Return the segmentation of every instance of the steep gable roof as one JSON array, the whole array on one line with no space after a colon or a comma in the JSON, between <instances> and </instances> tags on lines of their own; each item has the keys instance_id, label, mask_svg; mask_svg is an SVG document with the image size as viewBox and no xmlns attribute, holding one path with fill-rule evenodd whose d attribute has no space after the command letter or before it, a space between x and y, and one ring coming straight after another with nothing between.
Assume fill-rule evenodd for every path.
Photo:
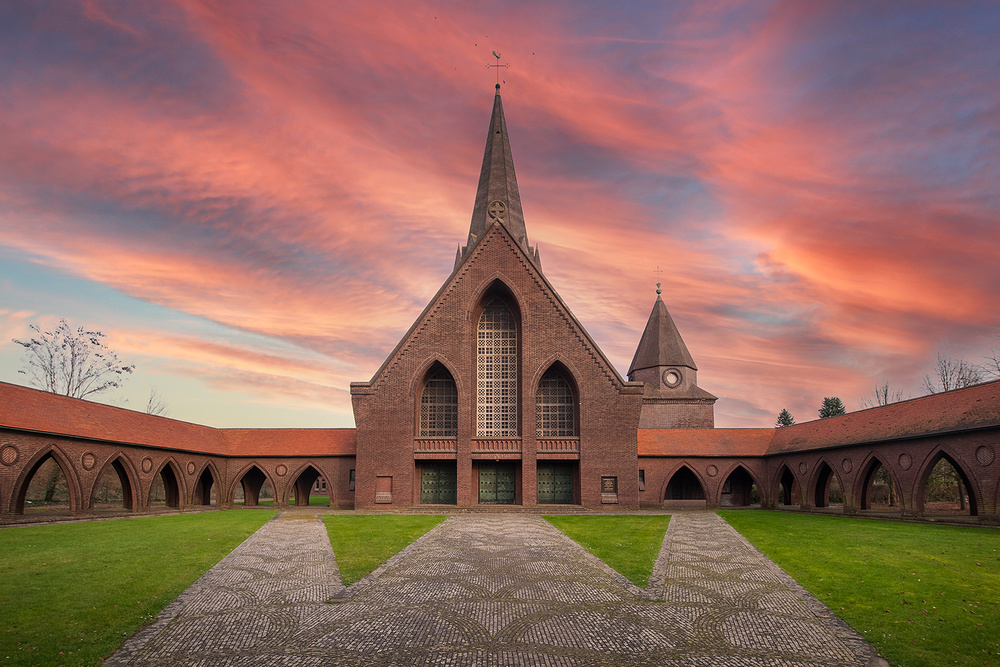
<instances>
[{"instance_id":1,"label":"steep gable roof","mask_svg":"<svg viewBox=\"0 0 1000 667\"><path fill-rule=\"evenodd\" d=\"M632 375L634 371L662 366L680 366L698 370L696 365L666 307L658 291L656 300L628 371L628 376Z\"/></svg>"},{"instance_id":2,"label":"steep gable roof","mask_svg":"<svg viewBox=\"0 0 1000 667\"><path fill-rule=\"evenodd\" d=\"M486 234L457 267L420 314L393 350L368 382L351 382L352 393L367 393L384 380L414 342L419 334L429 323L444 302L458 286L480 257L497 243L502 244L510 250L552 304L556 313L566 321L579 341L586 347L609 381L618 388L627 384L552 286L534 261L531 252L517 241L504 225L495 223L487 229Z\"/></svg>"}]
</instances>

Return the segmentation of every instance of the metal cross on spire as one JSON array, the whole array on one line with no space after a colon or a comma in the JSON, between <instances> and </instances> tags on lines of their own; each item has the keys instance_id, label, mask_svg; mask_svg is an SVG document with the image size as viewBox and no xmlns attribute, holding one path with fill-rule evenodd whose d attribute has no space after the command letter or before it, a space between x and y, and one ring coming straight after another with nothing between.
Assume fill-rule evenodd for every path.
<instances>
[{"instance_id":1,"label":"metal cross on spire","mask_svg":"<svg viewBox=\"0 0 1000 667\"><path fill-rule=\"evenodd\" d=\"M499 69L502 68L509 69L510 65L507 63L502 64L498 61L500 61L501 54L495 50L491 52L497 61L496 64L487 64L485 68L496 68L497 72L497 88L499 88L500 81L499 78Z\"/></svg>"},{"instance_id":2,"label":"metal cross on spire","mask_svg":"<svg viewBox=\"0 0 1000 667\"><path fill-rule=\"evenodd\" d=\"M656 268L653 272L657 274L658 280L663 272L657 264ZM659 296L661 293L661 281L656 283L657 288L656 292Z\"/></svg>"}]
</instances>

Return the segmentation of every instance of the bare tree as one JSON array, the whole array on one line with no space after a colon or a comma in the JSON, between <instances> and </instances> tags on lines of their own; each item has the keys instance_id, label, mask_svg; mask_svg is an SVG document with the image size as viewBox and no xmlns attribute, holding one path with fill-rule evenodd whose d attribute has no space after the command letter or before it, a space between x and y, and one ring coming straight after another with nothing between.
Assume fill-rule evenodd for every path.
<instances>
[{"instance_id":1,"label":"bare tree","mask_svg":"<svg viewBox=\"0 0 1000 667\"><path fill-rule=\"evenodd\" d=\"M891 387L889 379L885 379L882 383L875 384L870 393L859 398L859 405L864 409L887 405L891 403L900 402L906 398L902 390Z\"/></svg>"},{"instance_id":2,"label":"bare tree","mask_svg":"<svg viewBox=\"0 0 1000 667\"><path fill-rule=\"evenodd\" d=\"M984 362L983 369L986 379L995 380L1000 379L1000 335L996 340L996 346L991 349L988 353L984 355Z\"/></svg>"},{"instance_id":3,"label":"bare tree","mask_svg":"<svg viewBox=\"0 0 1000 667\"><path fill-rule=\"evenodd\" d=\"M937 355L937 361L933 373L924 376L922 387L928 394L932 394L967 387L984 382L984 372L982 368L965 360L952 358L950 354L939 349Z\"/></svg>"},{"instance_id":4,"label":"bare tree","mask_svg":"<svg viewBox=\"0 0 1000 667\"><path fill-rule=\"evenodd\" d=\"M104 334L99 331L89 331L81 327L73 330L63 318L53 331L42 331L36 324L30 327L37 335L26 341L13 338L13 342L25 348L25 367L18 372L29 377L30 384L48 392L79 398L85 398L91 395L120 387L126 377L134 371L135 366L122 364L115 352L107 347Z\"/></svg>"},{"instance_id":5,"label":"bare tree","mask_svg":"<svg viewBox=\"0 0 1000 667\"><path fill-rule=\"evenodd\" d=\"M160 394L157 387L153 386L151 389L150 394L145 411L148 414L160 416L166 416L169 412L169 407Z\"/></svg>"}]
</instances>

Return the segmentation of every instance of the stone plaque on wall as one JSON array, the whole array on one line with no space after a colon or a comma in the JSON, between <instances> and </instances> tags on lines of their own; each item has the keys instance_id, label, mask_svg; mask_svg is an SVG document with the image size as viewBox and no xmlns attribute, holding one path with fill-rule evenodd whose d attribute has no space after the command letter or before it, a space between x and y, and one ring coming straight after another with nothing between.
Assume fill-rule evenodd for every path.
<instances>
[{"instance_id":1,"label":"stone plaque on wall","mask_svg":"<svg viewBox=\"0 0 1000 667\"><path fill-rule=\"evenodd\" d=\"M618 504L617 481L617 477L613 476L605 476L601 478L601 500L602 504Z\"/></svg>"}]
</instances>

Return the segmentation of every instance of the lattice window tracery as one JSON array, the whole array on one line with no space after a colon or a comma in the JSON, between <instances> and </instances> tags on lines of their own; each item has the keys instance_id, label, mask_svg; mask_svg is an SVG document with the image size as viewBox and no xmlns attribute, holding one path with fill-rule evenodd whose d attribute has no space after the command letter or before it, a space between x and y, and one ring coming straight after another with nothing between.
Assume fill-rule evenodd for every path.
<instances>
[{"instance_id":1,"label":"lattice window tracery","mask_svg":"<svg viewBox=\"0 0 1000 667\"><path fill-rule=\"evenodd\" d=\"M562 373L555 369L549 369L540 380L536 395L536 433L538 437L564 437L577 435L575 420L575 399L571 386Z\"/></svg>"},{"instance_id":2,"label":"lattice window tracery","mask_svg":"<svg viewBox=\"0 0 1000 667\"><path fill-rule=\"evenodd\" d=\"M457 435L458 409L458 398L456 385L450 373L444 367L438 367L425 383L421 396L420 406L420 437L452 437Z\"/></svg>"},{"instance_id":3,"label":"lattice window tracery","mask_svg":"<svg viewBox=\"0 0 1000 667\"><path fill-rule=\"evenodd\" d=\"M513 437L518 435L517 420L517 330L514 315L501 298L495 298L486 306L479 320L477 335L477 434L481 436L500 437Z\"/></svg>"}]
</instances>

